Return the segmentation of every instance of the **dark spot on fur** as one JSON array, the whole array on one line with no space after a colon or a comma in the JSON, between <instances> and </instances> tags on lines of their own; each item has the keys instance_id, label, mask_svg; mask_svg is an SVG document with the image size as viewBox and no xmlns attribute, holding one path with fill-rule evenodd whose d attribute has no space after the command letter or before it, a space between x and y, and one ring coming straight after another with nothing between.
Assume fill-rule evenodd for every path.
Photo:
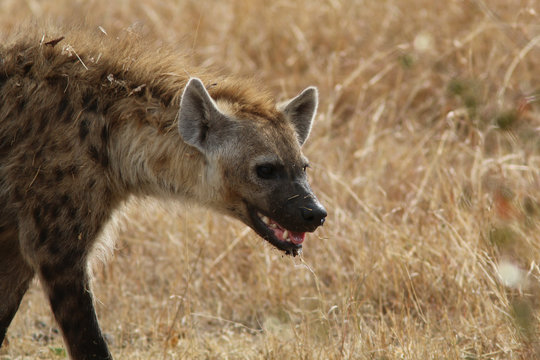
<instances>
[{"instance_id":1,"label":"dark spot on fur","mask_svg":"<svg viewBox=\"0 0 540 360\"><path fill-rule=\"evenodd\" d=\"M19 98L17 104L17 111L20 115L24 110L26 105L26 100L23 98Z\"/></svg>"},{"instance_id":2,"label":"dark spot on fur","mask_svg":"<svg viewBox=\"0 0 540 360\"><path fill-rule=\"evenodd\" d=\"M88 152L90 156L94 161L99 162L100 160L99 152L96 146L92 145L91 145L88 150Z\"/></svg>"},{"instance_id":3,"label":"dark spot on fur","mask_svg":"<svg viewBox=\"0 0 540 360\"><path fill-rule=\"evenodd\" d=\"M31 70L33 66L33 63L31 62L29 62L23 65L23 71L26 76Z\"/></svg>"},{"instance_id":4,"label":"dark spot on fur","mask_svg":"<svg viewBox=\"0 0 540 360\"><path fill-rule=\"evenodd\" d=\"M69 103L68 99L65 97L63 97L58 107L58 111L56 113L59 119L61 119L64 124L68 124L72 122L73 118L73 109Z\"/></svg>"},{"instance_id":5,"label":"dark spot on fur","mask_svg":"<svg viewBox=\"0 0 540 360\"><path fill-rule=\"evenodd\" d=\"M62 194L64 195L60 196L60 206L64 206L71 202L70 196L66 194Z\"/></svg>"},{"instance_id":6,"label":"dark spot on fur","mask_svg":"<svg viewBox=\"0 0 540 360\"><path fill-rule=\"evenodd\" d=\"M61 78L59 75L55 74L50 74L52 75L45 76L45 80L49 86L54 87L60 87L60 82Z\"/></svg>"},{"instance_id":7,"label":"dark spot on fur","mask_svg":"<svg viewBox=\"0 0 540 360\"><path fill-rule=\"evenodd\" d=\"M103 100L102 102L102 111L101 111L103 115L107 115L109 110L110 110L112 103L113 102L109 102L103 103Z\"/></svg>"},{"instance_id":8,"label":"dark spot on fur","mask_svg":"<svg viewBox=\"0 0 540 360\"><path fill-rule=\"evenodd\" d=\"M14 198L15 202L18 202L22 201L22 193L19 188L20 187L16 187L13 194L13 200Z\"/></svg>"},{"instance_id":9,"label":"dark spot on fur","mask_svg":"<svg viewBox=\"0 0 540 360\"><path fill-rule=\"evenodd\" d=\"M28 121L27 123L26 121L25 128L27 129L27 133L31 133L34 127L33 128L34 122L30 121Z\"/></svg>"},{"instance_id":10,"label":"dark spot on fur","mask_svg":"<svg viewBox=\"0 0 540 360\"><path fill-rule=\"evenodd\" d=\"M95 187L96 180L94 179L90 179L89 183L88 181L88 186L87 186L89 190L93 189L94 185Z\"/></svg>"},{"instance_id":11,"label":"dark spot on fur","mask_svg":"<svg viewBox=\"0 0 540 360\"><path fill-rule=\"evenodd\" d=\"M23 190L24 194L25 194L24 199L26 199L33 198L36 194L32 187L29 189L27 189Z\"/></svg>"},{"instance_id":12,"label":"dark spot on fur","mask_svg":"<svg viewBox=\"0 0 540 360\"><path fill-rule=\"evenodd\" d=\"M49 115L46 113L42 113L40 117L40 121L39 125L38 132L43 132L47 126L49 122Z\"/></svg>"},{"instance_id":13,"label":"dark spot on fur","mask_svg":"<svg viewBox=\"0 0 540 360\"><path fill-rule=\"evenodd\" d=\"M102 149L101 158L101 165L106 168L109 164L109 158L107 153L105 149Z\"/></svg>"},{"instance_id":14,"label":"dark spot on fur","mask_svg":"<svg viewBox=\"0 0 540 360\"><path fill-rule=\"evenodd\" d=\"M42 205L43 213L46 214L50 213L50 210L52 206L50 203L45 203Z\"/></svg>"},{"instance_id":15,"label":"dark spot on fur","mask_svg":"<svg viewBox=\"0 0 540 360\"><path fill-rule=\"evenodd\" d=\"M105 125L102 127L101 134L101 140L105 143L107 143L109 139L109 129L107 125Z\"/></svg>"},{"instance_id":16,"label":"dark spot on fur","mask_svg":"<svg viewBox=\"0 0 540 360\"><path fill-rule=\"evenodd\" d=\"M42 214L41 213L41 208L39 207L35 207L33 211L33 217L36 224L36 225L40 225L41 223L41 218Z\"/></svg>"},{"instance_id":17,"label":"dark spot on fur","mask_svg":"<svg viewBox=\"0 0 540 360\"><path fill-rule=\"evenodd\" d=\"M77 208L73 206L69 206L67 210L67 214L70 219L75 219L77 215Z\"/></svg>"},{"instance_id":18,"label":"dark spot on fur","mask_svg":"<svg viewBox=\"0 0 540 360\"><path fill-rule=\"evenodd\" d=\"M64 115L69 104L68 102L68 98L65 96L63 96L58 106L57 113L57 117L60 118Z\"/></svg>"},{"instance_id":19,"label":"dark spot on fur","mask_svg":"<svg viewBox=\"0 0 540 360\"><path fill-rule=\"evenodd\" d=\"M30 133L29 128L27 125L28 124L22 124L20 128L17 129L17 133L15 137L15 139L26 139Z\"/></svg>"},{"instance_id":20,"label":"dark spot on fur","mask_svg":"<svg viewBox=\"0 0 540 360\"><path fill-rule=\"evenodd\" d=\"M54 169L54 173L55 181L57 182L61 182L63 179L65 174L61 167L57 167Z\"/></svg>"},{"instance_id":21,"label":"dark spot on fur","mask_svg":"<svg viewBox=\"0 0 540 360\"><path fill-rule=\"evenodd\" d=\"M73 232L75 237L78 238L79 235L82 234L82 226L80 223L76 223L73 228Z\"/></svg>"},{"instance_id":22,"label":"dark spot on fur","mask_svg":"<svg viewBox=\"0 0 540 360\"><path fill-rule=\"evenodd\" d=\"M96 95L95 97L93 92L89 91L83 97L83 106L87 111L92 112L97 112L98 102Z\"/></svg>"},{"instance_id":23,"label":"dark spot on fur","mask_svg":"<svg viewBox=\"0 0 540 360\"><path fill-rule=\"evenodd\" d=\"M88 153L91 158L96 162L100 163L103 167L107 167L109 164L109 158L105 148L102 148L101 151L94 145L91 145L88 150Z\"/></svg>"},{"instance_id":24,"label":"dark spot on fur","mask_svg":"<svg viewBox=\"0 0 540 360\"><path fill-rule=\"evenodd\" d=\"M52 242L56 242L61 238L62 234L61 228L57 225L56 227L55 225L51 231L51 237L54 241Z\"/></svg>"},{"instance_id":25,"label":"dark spot on fur","mask_svg":"<svg viewBox=\"0 0 540 360\"><path fill-rule=\"evenodd\" d=\"M60 253L60 249L57 242L55 241L51 241L48 245L48 249L51 254L53 255L57 255Z\"/></svg>"},{"instance_id":26,"label":"dark spot on fur","mask_svg":"<svg viewBox=\"0 0 540 360\"><path fill-rule=\"evenodd\" d=\"M54 206L51 206L50 213L51 217L54 219L58 218L60 211L60 207L56 206L52 205Z\"/></svg>"},{"instance_id":27,"label":"dark spot on fur","mask_svg":"<svg viewBox=\"0 0 540 360\"><path fill-rule=\"evenodd\" d=\"M49 151L53 153L58 153L60 149L60 148L59 144L55 143L53 143L49 145Z\"/></svg>"},{"instance_id":28,"label":"dark spot on fur","mask_svg":"<svg viewBox=\"0 0 540 360\"><path fill-rule=\"evenodd\" d=\"M40 246L44 244L47 241L48 237L48 233L47 229L43 228L39 233L39 235L38 242Z\"/></svg>"},{"instance_id":29,"label":"dark spot on fur","mask_svg":"<svg viewBox=\"0 0 540 360\"><path fill-rule=\"evenodd\" d=\"M71 165L67 168L67 172L73 177L77 176L79 171L79 170L78 166L74 165Z\"/></svg>"},{"instance_id":30,"label":"dark spot on fur","mask_svg":"<svg viewBox=\"0 0 540 360\"><path fill-rule=\"evenodd\" d=\"M0 151L1 149L5 149L9 147L10 147L9 140L8 141L9 136L7 135L5 135L0 137Z\"/></svg>"},{"instance_id":31,"label":"dark spot on fur","mask_svg":"<svg viewBox=\"0 0 540 360\"><path fill-rule=\"evenodd\" d=\"M86 117L82 119L82 120L79 127L79 137L81 140L82 141L85 139L89 132L89 123L87 118Z\"/></svg>"}]
</instances>

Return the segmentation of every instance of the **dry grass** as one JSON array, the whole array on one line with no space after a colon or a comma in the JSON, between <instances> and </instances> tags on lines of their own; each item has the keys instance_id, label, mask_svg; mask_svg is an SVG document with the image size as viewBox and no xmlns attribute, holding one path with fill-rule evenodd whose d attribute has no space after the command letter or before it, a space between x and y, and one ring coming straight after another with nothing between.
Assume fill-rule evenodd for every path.
<instances>
[{"instance_id":1,"label":"dry grass","mask_svg":"<svg viewBox=\"0 0 540 360\"><path fill-rule=\"evenodd\" d=\"M53 23L80 23L83 18L89 27L102 26L111 36L126 30L191 51L192 61L247 76L257 75L284 99L312 83L320 88L321 104L314 131L304 149L314 165L311 171L312 185L331 214L323 229L307 239L302 259L291 259L270 248L238 222L198 209L169 210L169 205L131 205L126 226L119 233L115 258L97 270L95 288L101 322L118 359L539 359L540 257L540 7L536 0L444 1L415 0L363 1L358 0L298 1L157 1L67 1L0 1L0 31L9 31L28 18L46 19ZM34 283L8 333L9 346L1 351L1 359L61 358L63 345L40 287Z\"/></svg>"}]
</instances>

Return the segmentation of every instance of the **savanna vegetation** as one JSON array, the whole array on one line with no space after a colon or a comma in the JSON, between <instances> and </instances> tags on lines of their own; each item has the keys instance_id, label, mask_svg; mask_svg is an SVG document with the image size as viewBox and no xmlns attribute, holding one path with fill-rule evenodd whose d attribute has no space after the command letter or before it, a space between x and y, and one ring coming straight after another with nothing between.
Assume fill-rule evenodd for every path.
<instances>
[{"instance_id":1,"label":"savanna vegetation","mask_svg":"<svg viewBox=\"0 0 540 360\"><path fill-rule=\"evenodd\" d=\"M330 213L323 228L306 238L302 257L289 258L269 246L241 223L199 208L144 201L129 203L119 222L114 256L105 264L96 264L94 288L100 320L116 359L540 359L539 333L540 283L540 3L536 0L367 1L357 0L296 1L94 0L1 0L0 5L0 34L21 31L28 22L82 27L103 37L124 33L176 48L195 64L243 76L256 77L283 100L312 84L320 90L320 105L314 128L303 150L312 163L309 173L313 188ZM65 357L64 345L38 281L34 282L7 334L8 344L0 350L0 359L57 359Z\"/></svg>"}]
</instances>

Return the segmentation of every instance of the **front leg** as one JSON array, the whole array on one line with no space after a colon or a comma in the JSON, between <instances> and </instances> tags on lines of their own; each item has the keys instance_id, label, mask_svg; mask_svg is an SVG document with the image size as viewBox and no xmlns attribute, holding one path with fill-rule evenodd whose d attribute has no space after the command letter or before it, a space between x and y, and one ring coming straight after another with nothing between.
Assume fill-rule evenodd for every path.
<instances>
[{"instance_id":1,"label":"front leg","mask_svg":"<svg viewBox=\"0 0 540 360\"><path fill-rule=\"evenodd\" d=\"M72 253L59 262L41 264L39 271L43 286L48 295L53 313L61 329L70 354L72 359L76 360L97 359L101 360L112 359L100 329L94 307L92 294L89 288L89 282L85 260Z\"/></svg>"},{"instance_id":2,"label":"front leg","mask_svg":"<svg viewBox=\"0 0 540 360\"><path fill-rule=\"evenodd\" d=\"M97 359L101 360L112 359L99 327L93 303L93 299L89 284L89 278L87 270L87 260L88 254L96 237L97 231L83 222L42 221L41 206L36 208L32 215L21 217L21 237L24 250L40 278L43 288L48 296L53 313L60 327L71 358L77 360ZM57 212L62 213L63 209Z\"/></svg>"},{"instance_id":3,"label":"front leg","mask_svg":"<svg viewBox=\"0 0 540 360\"><path fill-rule=\"evenodd\" d=\"M2 226L2 218L0 218L0 348L5 338L7 329L14 316L34 274L33 270L24 259L20 251L18 232L16 225L7 226Z\"/></svg>"}]
</instances>

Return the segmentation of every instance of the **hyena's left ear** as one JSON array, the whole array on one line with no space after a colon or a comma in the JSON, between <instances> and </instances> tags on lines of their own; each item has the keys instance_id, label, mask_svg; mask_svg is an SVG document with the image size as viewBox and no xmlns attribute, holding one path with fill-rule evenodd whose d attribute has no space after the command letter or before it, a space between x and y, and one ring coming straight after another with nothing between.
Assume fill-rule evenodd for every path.
<instances>
[{"instance_id":1,"label":"hyena's left ear","mask_svg":"<svg viewBox=\"0 0 540 360\"><path fill-rule=\"evenodd\" d=\"M278 109L284 114L293 125L296 131L300 145L304 143L308 137L310 132L313 120L315 116L318 104L318 92L316 87L309 87L304 90L296 97L284 103L278 105Z\"/></svg>"},{"instance_id":2,"label":"hyena's left ear","mask_svg":"<svg viewBox=\"0 0 540 360\"><path fill-rule=\"evenodd\" d=\"M178 126L180 134L186 143L199 149L201 152L206 153L212 145L212 140L227 122L226 116L220 112L214 100L212 99L201 80L197 78L191 78L186 85L181 99L180 108L178 115Z\"/></svg>"}]
</instances>

